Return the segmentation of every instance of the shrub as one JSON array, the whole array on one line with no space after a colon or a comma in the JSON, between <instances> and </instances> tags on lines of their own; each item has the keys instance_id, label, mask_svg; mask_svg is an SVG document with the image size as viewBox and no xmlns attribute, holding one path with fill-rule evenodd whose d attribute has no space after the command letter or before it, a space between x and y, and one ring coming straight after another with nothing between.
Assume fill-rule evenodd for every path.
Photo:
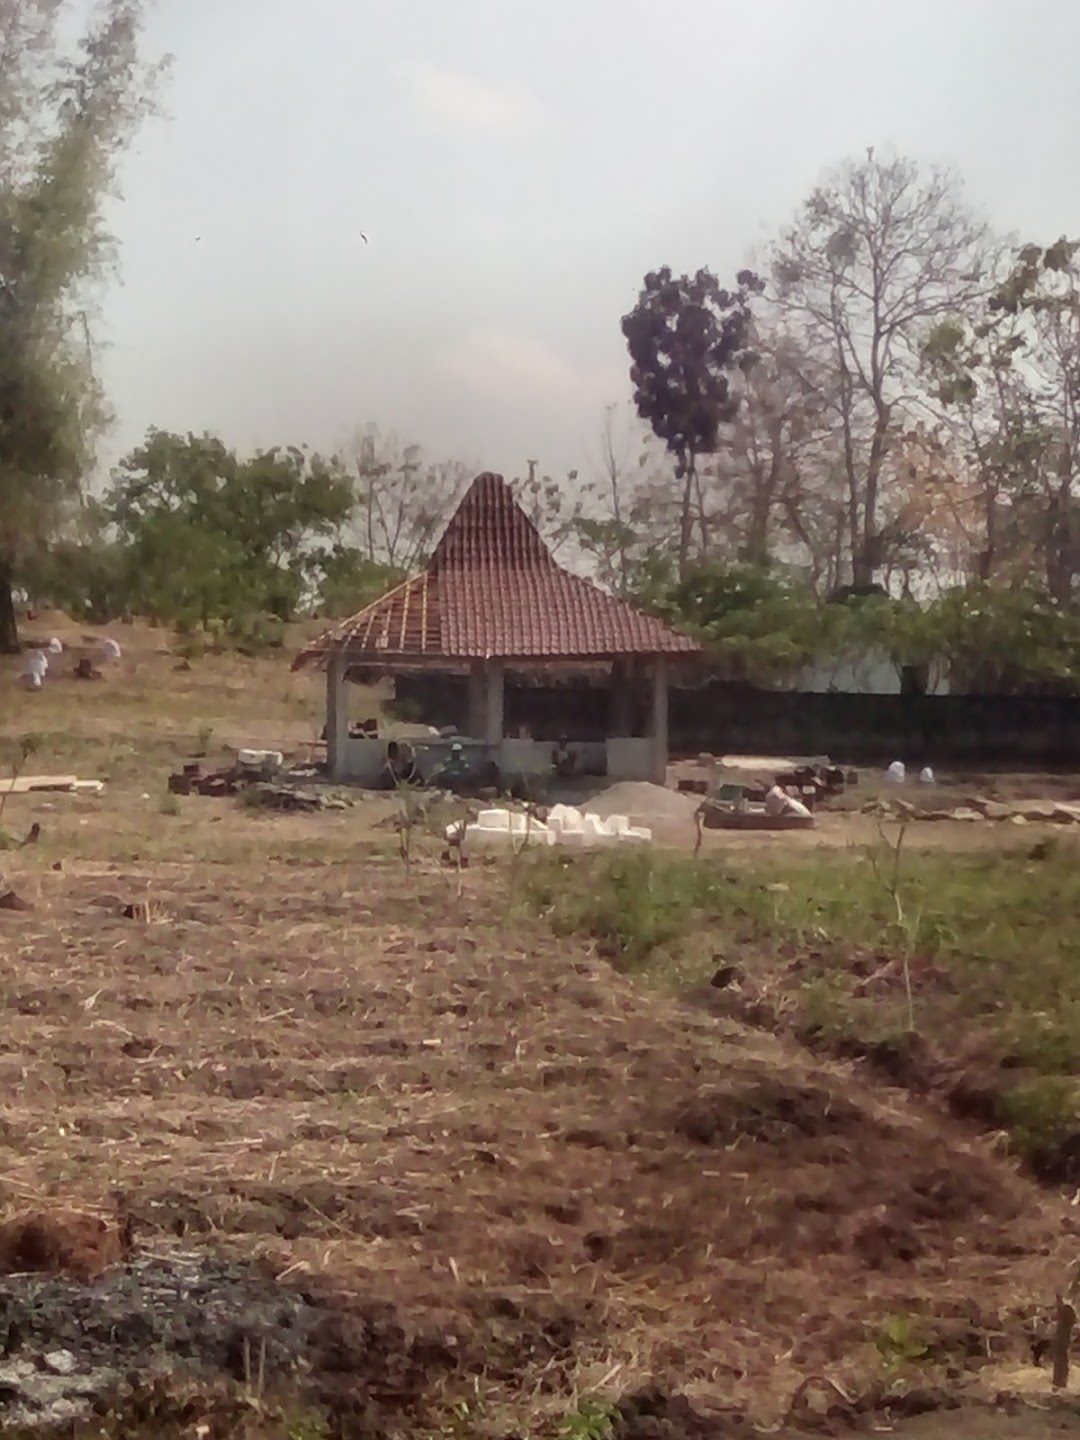
<instances>
[{"instance_id":1,"label":"shrub","mask_svg":"<svg viewBox=\"0 0 1080 1440\"><path fill-rule=\"evenodd\" d=\"M739 893L734 884L703 863L637 847L603 852L582 862L582 857L545 856L530 870L525 893L530 904L547 917L557 935L585 934L598 942L601 953L625 970L645 964L655 952L687 936L704 915L731 911Z\"/></svg>"}]
</instances>

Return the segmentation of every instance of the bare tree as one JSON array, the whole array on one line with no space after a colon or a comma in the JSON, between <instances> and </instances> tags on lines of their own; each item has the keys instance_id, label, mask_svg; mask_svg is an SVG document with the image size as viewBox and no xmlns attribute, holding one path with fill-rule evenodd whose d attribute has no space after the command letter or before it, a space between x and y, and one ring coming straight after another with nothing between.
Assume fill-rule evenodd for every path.
<instances>
[{"instance_id":1,"label":"bare tree","mask_svg":"<svg viewBox=\"0 0 1080 1440\"><path fill-rule=\"evenodd\" d=\"M652 545L675 552L679 527L677 489L671 465L658 441L630 408L611 403L604 408L596 444L584 476L577 480L575 499L569 512L570 528L567 538L603 586L615 594L628 595L636 588L643 553Z\"/></svg>"},{"instance_id":2,"label":"bare tree","mask_svg":"<svg viewBox=\"0 0 1080 1440\"><path fill-rule=\"evenodd\" d=\"M987 289L988 231L964 204L957 181L946 171L922 172L905 158L876 159L871 148L864 162L845 164L812 193L773 250L771 267L779 319L814 363L804 375L816 403L835 431L845 505L844 535L853 583L867 585L886 562L889 537L882 524L882 485L887 481L890 450L909 426L922 400L918 387L919 348L932 326L957 311L966 309Z\"/></svg>"},{"instance_id":3,"label":"bare tree","mask_svg":"<svg viewBox=\"0 0 1080 1440\"><path fill-rule=\"evenodd\" d=\"M541 473L539 460L531 459L526 461L526 475L512 478L511 487L517 501L541 534L552 553L558 553L573 539L581 507L581 496L578 483L579 473L576 468L569 470L564 480L560 481L549 474Z\"/></svg>"},{"instance_id":4,"label":"bare tree","mask_svg":"<svg viewBox=\"0 0 1080 1440\"><path fill-rule=\"evenodd\" d=\"M1048 248L1028 244L1013 256L985 303L967 315L950 316L933 330L923 350L954 442L961 451L977 497L972 535L975 575L983 581L1029 579L1035 575L1058 604L1071 603L1080 566L1080 519L1076 515L1080 486L1080 244L1063 239Z\"/></svg>"},{"instance_id":5,"label":"bare tree","mask_svg":"<svg viewBox=\"0 0 1080 1440\"><path fill-rule=\"evenodd\" d=\"M786 335L771 333L756 322L749 338L755 361L738 385L740 403L723 444L709 470L710 527L722 548L753 564L765 564L776 552L809 542L803 519L811 500L810 478L814 470L819 423L802 362Z\"/></svg>"},{"instance_id":6,"label":"bare tree","mask_svg":"<svg viewBox=\"0 0 1080 1440\"><path fill-rule=\"evenodd\" d=\"M340 537L342 542L356 548L367 561L404 572L419 569L430 553L475 471L461 462L434 462L427 459L419 446L402 443L395 434L382 434L374 424L360 427L345 448L344 458L352 471L357 510Z\"/></svg>"}]
</instances>

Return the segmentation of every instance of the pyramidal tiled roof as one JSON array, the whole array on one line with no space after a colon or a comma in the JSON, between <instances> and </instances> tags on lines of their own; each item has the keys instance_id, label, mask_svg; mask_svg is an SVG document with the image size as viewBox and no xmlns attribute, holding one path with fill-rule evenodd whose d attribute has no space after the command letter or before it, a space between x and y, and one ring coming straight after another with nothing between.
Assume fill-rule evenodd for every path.
<instances>
[{"instance_id":1,"label":"pyramidal tiled roof","mask_svg":"<svg viewBox=\"0 0 1080 1440\"><path fill-rule=\"evenodd\" d=\"M494 658L530 660L593 659L624 655L689 654L699 650L695 641L559 566L502 476L486 472L475 479L449 523L426 569L318 638L298 656L294 667L343 651L351 660L373 662L423 658L455 660Z\"/></svg>"}]
</instances>

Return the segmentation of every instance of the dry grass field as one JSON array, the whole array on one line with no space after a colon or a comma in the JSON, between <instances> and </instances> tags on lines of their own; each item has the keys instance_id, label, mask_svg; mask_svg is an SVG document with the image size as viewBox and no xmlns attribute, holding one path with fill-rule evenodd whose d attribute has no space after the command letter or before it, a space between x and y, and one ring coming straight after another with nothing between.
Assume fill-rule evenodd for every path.
<instances>
[{"instance_id":1,"label":"dry grass field","mask_svg":"<svg viewBox=\"0 0 1080 1440\"><path fill-rule=\"evenodd\" d=\"M59 1273L0 1283L6 1361L61 1350L79 1371L143 1375L114 1408L77 1421L58 1408L66 1432L311 1440L336 1435L644 1440L897 1430L915 1440L1080 1434L1073 1407L1052 1397L1042 1360L1050 1305L1080 1251L1080 1214L1060 1187L1038 1183L992 1125L951 1111L933 1085L906 1084L805 1021L813 1005L862 1023L874 994L801 976L807 959L841 943L819 934L822 890L852 896L860 848L875 837L868 817L829 816L815 836L714 835L697 869L759 899L702 903L646 911L658 934L638 974L614 965L604 923L567 907L583 877L478 860L459 876L423 841L407 876L388 828L390 798L311 815L261 813L234 800L168 796L166 776L189 753L267 743L303 756L321 726L319 679L289 675L287 660L208 656L181 670L161 631L119 627L125 657L98 682L53 675L37 695L0 670L0 742L12 758L23 735L37 736L32 769L106 780L102 796L13 795L0 823L16 839L40 824L38 843L0 853L0 877L30 908L0 912L0 1221L0 1262ZM913 840L912 884L1017 836L939 824ZM923 1013L961 1049L959 981L939 984L913 931L905 954ZM882 975L903 938L844 918L845 955L881 950ZM32 1403L0 1386L3 1434L34 1420ZM747 972L738 1005L704 981L727 964ZM1073 915L1068 853L1042 898ZM875 1014L891 1013L903 998L894 965ZM988 955L1012 953L996 919L979 941ZM53 617L36 627L77 647L81 636ZM599 870L579 894L595 901Z\"/></svg>"}]
</instances>

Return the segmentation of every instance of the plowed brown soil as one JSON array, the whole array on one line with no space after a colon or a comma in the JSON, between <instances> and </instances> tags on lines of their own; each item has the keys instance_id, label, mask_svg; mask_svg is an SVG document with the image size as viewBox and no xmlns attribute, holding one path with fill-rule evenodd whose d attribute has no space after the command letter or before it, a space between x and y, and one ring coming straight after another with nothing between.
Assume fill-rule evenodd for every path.
<instances>
[{"instance_id":1,"label":"plowed brown soil","mask_svg":"<svg viewBox=\"0 0 1080 1440\"><path fill-rule=\"evenodd\" d=\"M803 1376L823 1374L854 1391L882 1375L881 1336L891 1317L911 1317L922 1360L959 1375L1030 1363L1031 1341L1079 1235L1076 1212L1017 1176L1010 1166L930 1112L759 1033L646 993L585 952L516 917L490 871L470 872L464 896L428 870L406 883L398 862L371 856L353 865L297 865L270 877L257 865L70 866L62 872L9 869L36 908L3 920L5 1045L0 1064L4 1210L63 1205L129 1213L142 1246L212 1247L268 1262L284 1284L330 1285L345 1313L382 1304L409 1333L424 1333L438 1348L410 1381L413 1400L428 1386L481 1385L493 1414L526 1401L541 1416L594 1389L624 1393L644 1384L725 1402L764 1422L779 1419ZM146 901L135 920L124 918L122 901Z\"/></svg>"}]
</instances>

